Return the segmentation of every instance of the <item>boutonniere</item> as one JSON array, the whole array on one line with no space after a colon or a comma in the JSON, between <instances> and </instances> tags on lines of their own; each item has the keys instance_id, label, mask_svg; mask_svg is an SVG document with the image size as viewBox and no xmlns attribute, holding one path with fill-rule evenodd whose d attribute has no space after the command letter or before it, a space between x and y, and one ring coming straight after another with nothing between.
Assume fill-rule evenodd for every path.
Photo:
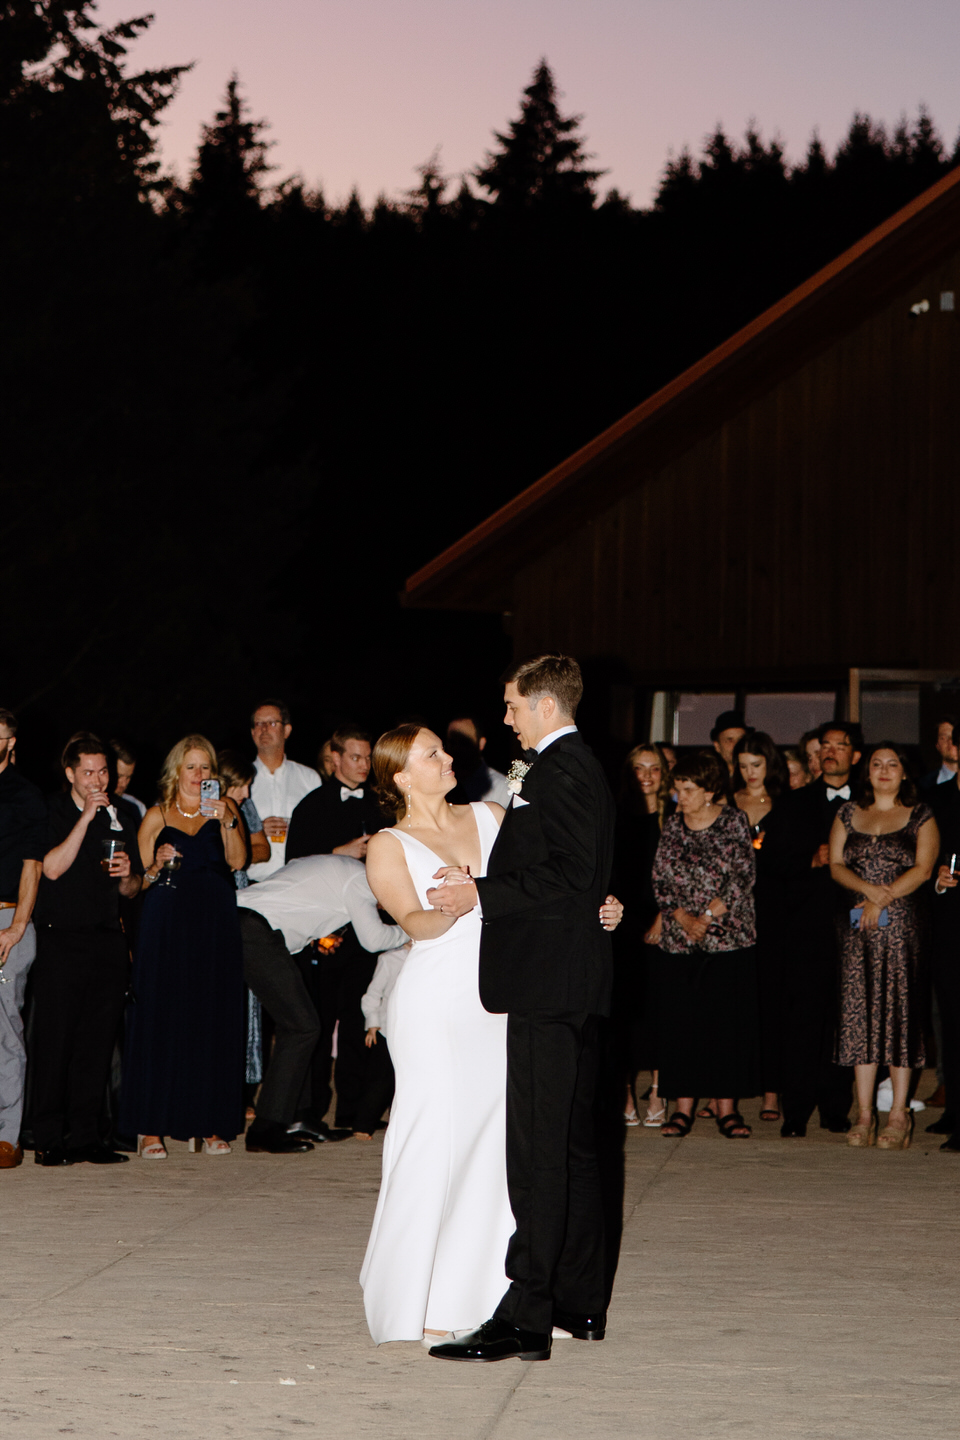
<instances>
[{"instance_id":1,"label":"boutonniere","mask_svg":"<svg viewBox=\"0 0 960 1440\"><path fill-rule=\"evenodd\" d=\"M521 793L523 781L531 766L522 760L513 760L506 777L507 788L512 794L517 795Z\"/></svg>"}]
</instances>

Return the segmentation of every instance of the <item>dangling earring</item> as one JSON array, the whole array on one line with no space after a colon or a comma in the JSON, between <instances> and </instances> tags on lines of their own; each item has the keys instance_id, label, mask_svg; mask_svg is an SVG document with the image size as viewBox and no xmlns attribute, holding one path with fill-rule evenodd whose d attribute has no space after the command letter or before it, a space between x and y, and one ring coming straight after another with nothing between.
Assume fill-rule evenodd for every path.
<instances>
[{"instance_id":1,"label":"dangling earring","mask_svg":"<svg viewBox=\"0 0 960 1440\"><path fill-rule=\"evenodd\" d=\"M412 787L407 786L407 818L408 828L412 828L412 823L410 819L412 809Z\"/></svg>"}]
</instances>

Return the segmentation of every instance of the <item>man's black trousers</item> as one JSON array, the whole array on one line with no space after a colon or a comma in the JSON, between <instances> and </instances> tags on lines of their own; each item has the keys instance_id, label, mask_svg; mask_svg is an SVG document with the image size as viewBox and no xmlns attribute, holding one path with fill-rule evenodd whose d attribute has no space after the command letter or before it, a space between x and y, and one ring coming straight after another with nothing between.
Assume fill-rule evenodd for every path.
<instances>
[{"instance_id":1,"label":"man's black trousers","mask_svg":"<svg viewBox=\"0 0 960 1440\"><path fill-rule=\"evenodd\" d=\"M46 1151L65 1145L70 1149L84 1148L101 1140L98 1123L130 973L129 953L125 934L118 929L60 929L42 925L37 928L37 953L30 979L33 1002L32 1046L30 1056L33 1136L37 1150Z\"/></svg>"},{"instance_id":2,"label":"man's black trousers","mask_svg":"<svg viewBox=\"0 0 960 1440\"><path fill-rule=\"evenodd\" d=\"M603 1216L595 1143L594 1100L598 1063L598 1018L585 1012L509 1015L507 1037L507 1181L517 1229L508 1244L506 1270L512 1283L497 1308L495 1317L509 1324L542 1333L551 1331L554 1308L582 1314L599 1314L605 1307Z\"/></svg>"},{"instance_id":3,"label":"man's black trousers","mask_svg":"<svg viewBox=\"0 0 960 1440\"><path fill-rule=\"evenodd\" d=\"M282 933L276 930L257 912L239 907L245 981L273 1019L275 1030L273 1051L264 1076L257 1105L258 1124L287 1126L293 1122L320 1032L318 1016L303 981L297 961L288 951Z\"/></svg>"},{"instance_id":4,"label":"man's black trousers","mask_svg":"<svg viewBox=\"0 0 960 1440\"><path fill-rule=\"evenodd\" d=\"M337 950L329 952L308 948L297 956L303 978L320 1020L320 1038L315 1048L311 1068L312 1118L322 1119L331 1102L331 1054L334 1029L338 1023L335 1080L337 1096L336 1125L354 1129L359 1103L366 1087L370 1065L365 1044L365 1024L360 1001L369 986L378 957L362 948L352 929L348 927Z\"/></svg>"}]
</instances>

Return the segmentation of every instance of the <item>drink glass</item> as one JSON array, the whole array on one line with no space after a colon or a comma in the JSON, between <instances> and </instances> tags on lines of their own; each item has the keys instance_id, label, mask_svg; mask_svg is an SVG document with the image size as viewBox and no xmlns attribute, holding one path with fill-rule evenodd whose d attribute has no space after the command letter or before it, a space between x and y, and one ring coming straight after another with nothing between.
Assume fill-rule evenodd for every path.
<instances>
[{"instance_id":1,"label":"drink glass","mask_svg":"<svg viewBox=\"0 0 960 1440\"><path fill-rule=\"evenodd\" d=\"M172 858L163 862L162 868L164 873L157 883L157 887L172 888L177 888L174 883L172 877L172 873L180 869L182 855L178 851Z\"/></svg>"},{"instance_id":2,"label":"drink glass","mask_svg":"<svg viewBox=\"0 0 960 1440\"><path fill-rule=\"evenodd\" d=\"M276 817L281 821L282 829L279 833L275 833L270 836L271 843L278 844L285 843L289 821L289 817Z\"/></svg>"},{"instance_id":3,"label":"drink glass","mask_svg":"<svg viewBox=\"0 0 960 1440\"><path fill-rule=\"evenodd\" d=\"M115 858L126 851L126 839L112 837L101 841L101 866L106 873L110 874L110 867Z\"/></svg>"}]
</instances>

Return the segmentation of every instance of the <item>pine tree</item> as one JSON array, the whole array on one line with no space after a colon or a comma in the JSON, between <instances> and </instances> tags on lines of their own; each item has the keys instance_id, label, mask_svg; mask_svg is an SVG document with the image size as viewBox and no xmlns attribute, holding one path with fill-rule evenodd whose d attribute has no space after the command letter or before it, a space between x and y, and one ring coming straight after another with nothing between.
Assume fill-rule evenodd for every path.
<instances>
[{"instance_id":1,"label":"pine tree","mask_svg":"<svg viewBox=\"0 0 960 1440\"><path fill-rule=\"evenodd\" d=\"M268 164L267 153L273 142L264 139L267 121L249 119L249 106L240 94L238 75L233 74L228 82L223 109L217 112L213 124L203 126L199 149L187 190L182 197L186 210L198 215L208 215L232 221L256 213L262 205L262 179L273 167Z\"/></svg>"},{"instance_id":2,"label":"pine tree","mask_svg":"<svg viewBox=\"0 0 960 1440\"><path fill-rule=\"evenodd\" d=\"M588 168L584 140L577 132L583 116L562 116L558 108L556 83L545 58L541 60L522 99L519 118L511 122L506 133L494 132L500 148L487 154L486 161L475 173L476 181L493 196L494 209L511 214L543 214L592 209L596 200L596 181L606 172Z\"/></svg>"}]
</instances>

